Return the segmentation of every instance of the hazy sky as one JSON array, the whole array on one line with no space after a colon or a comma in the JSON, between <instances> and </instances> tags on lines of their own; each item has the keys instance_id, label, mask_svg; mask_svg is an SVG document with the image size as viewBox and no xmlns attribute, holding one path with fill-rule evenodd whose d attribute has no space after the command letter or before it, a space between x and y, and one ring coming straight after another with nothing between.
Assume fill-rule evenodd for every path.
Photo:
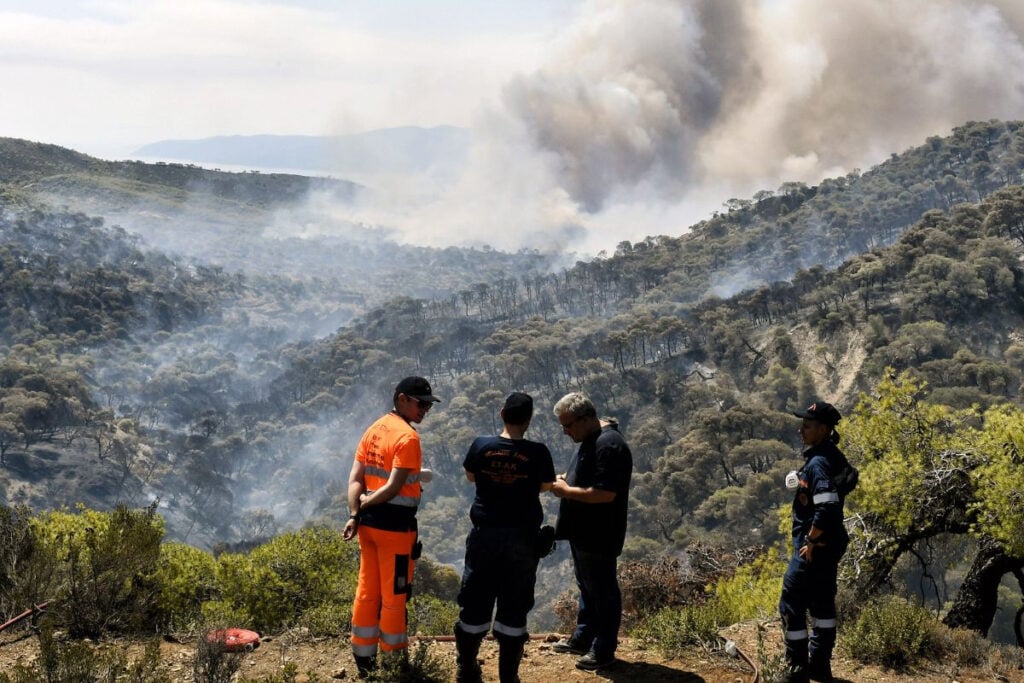
<instances>
[{"instance_id":1,"label":"hazy sky","mask_svg":"<svg viewBox=\"0 0 1024 683\"><path fill-rule=\"evenodd\" d=\"M499 87L516 73L534 71L543 62L545 46L569 19L574 2L567 0L264 0L0 0L0 135L56 143L90 153L115 156L156 140L236 134L335 134L401 125L469 125L480 106L496 98Z\"/></svg>"},{"instance_id":2,"label":"hazy sky","mask_svg":"<svg viewBox=\"0 0 1024 683\"><path fill-rule=\"evenodd\" d=\"M149 141L235 134L339 134L402 125L453 124L472 128L476 142L465 174L452 185L397 183L358 207L314 207L324 230L352 221L389 226L408 241L432 244L482 242L501 248L540 246L591 252L654 234L677 235L731 197L745 197L788 181L812 182L875 163L971 120L1024 119L1024 4L1018 0L372 0L130 0L0 2L0 134L60 144L114 159Z\"/></svg>"}]
</instances>

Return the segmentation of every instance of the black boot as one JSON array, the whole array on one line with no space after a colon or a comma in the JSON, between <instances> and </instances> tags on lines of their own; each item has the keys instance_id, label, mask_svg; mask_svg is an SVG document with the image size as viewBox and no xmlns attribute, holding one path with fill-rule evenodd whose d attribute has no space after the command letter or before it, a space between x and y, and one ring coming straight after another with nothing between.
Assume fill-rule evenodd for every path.
<instances>
[{"instance_id":1,"label":"black boot","mask_svg":"<svg viewBox=\"0 0 1024 683\"><path fill-rule=\"evenodd\" d=\"M799 664L792 664L787 667L785 674L781 680L784 683L809 683L807 667Z\"/></svg>"},{"instance_id":2,"label":"black boot","mask_svg":"<svg viewBox=\"0 0 1024 683\"><path fill-rule=\"evenodd\" d=\"M785 657L787 667L781 683L809 683L808 668L807 641L786 641L786 646Z\"/></svg>"},{"instance_id":3,"label":"black boot","mask_svg":"<svg viewBox=\"0 0 1024 683\"><path fill-rule=\"evenodd\" d=\"M457 622L454 630L457 652L457 664L456 683L482 683L481 670L477 658L481 642L485 634L473 634L463 631Z\"/></svg>"},{"instance_id":4,"label":"black boot","mask_svg":"<svg viewBox=\"0 0 1024 683\"><path fill-rule=\"evenodd\" d=\"M519 683L518 671L524 652L525 638L518 638L499 637L499 663L498 670L500 683Z\"/></svg>"},{"instance_id":5,"label":"black boot","mask_svg":"<svg viewBox=\"0 0 1024 683\"><path fill-rule=\"evenodd\" d=\"M818 657L813 654L810 658L807 670L810 680L820 683L830 683L834 680L831 670L830 660L823 657Z\"/></svg>"},{"instance_id":6,"label":"black boot","mask_svg":"<svg viewBox=\"0 0 1024 683\"><path fill-rule=\"evenodd\" d=\"M354 657L359 678L367 679L376 668L376 658L369 656L361 656L355 655Z\"/></svg>"}]
</instances>

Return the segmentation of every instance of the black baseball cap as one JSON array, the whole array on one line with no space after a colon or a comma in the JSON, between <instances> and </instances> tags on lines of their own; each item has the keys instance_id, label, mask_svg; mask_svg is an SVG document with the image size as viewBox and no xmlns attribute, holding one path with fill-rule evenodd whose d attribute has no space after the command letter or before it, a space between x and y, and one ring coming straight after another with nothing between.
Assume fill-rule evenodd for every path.
<instances>
[{"instance_id":1,"label":"black baseball cap","mask_svg":"<svg viewBox=\"0 0 1024 683\"><path fill-rule=\"evenodd\" d=\"M440 402L440 399L432 395L432 389L428 380L422 377L416 376L412 376L402 379L395 388L395 394L403 393L412 398L423 401Z\"/></svg>"},{"instance_id":2,"label":"black baseball cap","mask_svg":"<svg viewBox=\"0 0 1024 683\"><path fill-rule=\"evenodd\" d=\"M832 404L825 402L817 402L812 404L802 411L798 411L792 412L795 416L806 419L810 419L821 422L834 428L842 418L841 414Z\"/></svg>"}]
</instances>

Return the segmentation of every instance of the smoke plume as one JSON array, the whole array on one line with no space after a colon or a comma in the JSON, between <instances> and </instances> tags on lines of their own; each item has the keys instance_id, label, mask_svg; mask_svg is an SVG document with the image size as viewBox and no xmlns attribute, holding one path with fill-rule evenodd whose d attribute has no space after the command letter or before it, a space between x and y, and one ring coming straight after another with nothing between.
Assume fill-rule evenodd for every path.
<instances>
[{"instance_id":1,"label":"smoke plume","mask_svg":"<svg viewBox=\"0 0 1024 683\"><path fill-rule=\"evenodd\" d=\"M527 247L591 252L654 234L677 235L732 197L742 197L792 181L812 183L875 163L971 120L1024 119L1024 9L1013 0L650 0L596 0L586 3L553 45L548 63L536 72L518 76L505 86L500 104L479 117L472 154L462 178L435 197L398 216L376 201L363 207L362 220L397 224L408 241L440 243L486 243L499 248Z\"/></svg>"}]
</instances>

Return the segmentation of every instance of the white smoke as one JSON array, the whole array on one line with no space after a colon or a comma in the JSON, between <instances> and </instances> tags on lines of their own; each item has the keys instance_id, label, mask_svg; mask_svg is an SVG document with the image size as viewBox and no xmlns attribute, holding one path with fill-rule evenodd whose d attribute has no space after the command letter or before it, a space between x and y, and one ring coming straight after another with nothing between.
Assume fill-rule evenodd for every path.
<instances>
[{"instance_id":1,"label":"white smoke","mask_svg":"<svg viewBox=\"0 0 1024 683\"><path fill-rule=\"evenodd\" d=\"M479 118L472 155L462 178L427 201L410 202L390 193L378 193L354 213L356 222L390 225L411 242L441 244L488 244L500 248L568 248L591 253L650 235L677 235L731 197L742 197L792 181L812 183L870 165L971 120L1024 118L1024 8L1012 0L591 0L553 46L548 64L538 71L515 78L505 86L501 103Z\"/></svg>"}]
</instances>

